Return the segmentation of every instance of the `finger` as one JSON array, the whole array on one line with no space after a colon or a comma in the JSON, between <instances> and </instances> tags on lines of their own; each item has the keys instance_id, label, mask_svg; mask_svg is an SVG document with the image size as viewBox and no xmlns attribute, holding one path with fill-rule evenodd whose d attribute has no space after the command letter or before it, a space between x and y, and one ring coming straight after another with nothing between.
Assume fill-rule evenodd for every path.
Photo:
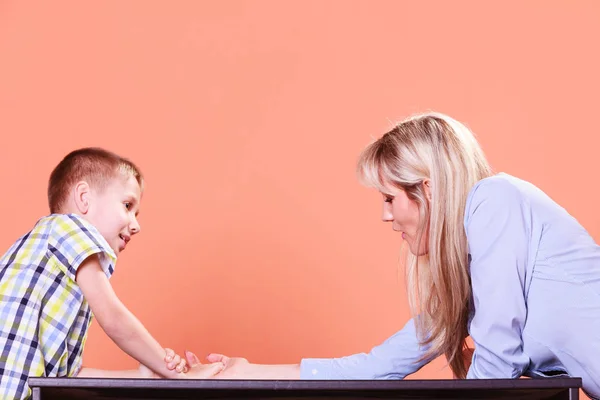
<instances>
[{"instance_id":1,"label":"finger","mask_svg":"<svg viewBox=\"0 0 600 400\"><path fill-rule=\"evenodd\" d=\"M172 360L175 354L174 350L173 350L169 348L165 348L165 356L164 361L167 362L173 361Z\"/></svg>"},{"instance_id":2,"label":"finger","mask_svg":"<svg viewBox=\"0 0 600 400\"><path fill-rule=\"evenodd\" d=\"M201 364L200 360L198 358L193 352L186 350L185 353L185 355L187 362L188 365L193 368L194 367Z\"/></svg>"},{"instance_id":3,"label":"finger","mask_svg":"<svg viewBox=\"0 0 600 400\"><path fill-rule=\"evenodd\" d=\"M168 368L170 369L174 369L181 363L182 359L178 354L175 354L175 355L170 363L168 363Z\"/></svg>"},{"instance_id":4,"label":"finger","mask_svg":"<svg viewBox=\"0 0 600 400\"><path fill-rule=\"evenodd\" d=\"M203 365L202 370L200 376L206 378L210 378L215 376L221 372L225 367L223 363L219 362Z\"/></svg>"},{"instance_id":5,"label":"finger","mask_svg":"<svg viewBox=\"0 0 600 400\"><path fill-rule=\"evenodd\" d=\"M215 353L212 353L207 356L207 360L212 363L219 362L221 362L226 365L229 362L230 358L224 355Z\"/></svg>"},{"instance_id":6,"label":"finger","mask_svg":"<svg viewBox=\"0 0 600 400\"><path fill-rule=\"evenodd\" d=\"M187 364L185 359L180 359L180 360L176 368L177 372L187 372Z\"/></svg>"}]
</instances>

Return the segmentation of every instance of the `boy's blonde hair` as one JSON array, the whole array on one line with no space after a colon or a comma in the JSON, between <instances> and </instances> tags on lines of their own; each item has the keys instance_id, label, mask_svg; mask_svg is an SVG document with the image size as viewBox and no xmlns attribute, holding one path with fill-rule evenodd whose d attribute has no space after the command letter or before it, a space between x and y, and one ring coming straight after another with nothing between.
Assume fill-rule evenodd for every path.
<instances>
[{"instance_id":1,"label":"boy's blonde hair","mask_svg":"<svg viewBox=\"0 0 600 400\"><path fill-rule=\"evenodd\" d=\"M66 155L60 163L55 167L50 176L48 187L48 202L51 213L60 213L67 199L70 190L78 181L85 181L96 189L101 190L120 173L131 174L135 178L143 191L143 177L139 168L131 161L105 149L94 147L77 149Z\"/></svg>"},{"instance_id":2,"label":"boy's blonde hair","mask_svg":"<svg viewBox=\"0 0 600 400\"><path fill-rule=\"evenodd\" d=\"M417 203L420 213L419 244L429 227L428 254L419 258L409 253L407 263L407 282L409 294L409 302L415 321L420 342L431 345L428 355L445 354L452 370L457 378L465 378L468 369L462 356L468 334L468 321L471 296L467 240L463 219L468 194L476 182L491 175L491 169L477 141L471 131L458 121L439 113L426 113L408 118L366 148L362 153L358 162L358 174L363 183L384 193L386 185L391 185L405 191L408 197ZM427 200L423 182L430 180L431 200Z\"/></svg>"}]
</instances>

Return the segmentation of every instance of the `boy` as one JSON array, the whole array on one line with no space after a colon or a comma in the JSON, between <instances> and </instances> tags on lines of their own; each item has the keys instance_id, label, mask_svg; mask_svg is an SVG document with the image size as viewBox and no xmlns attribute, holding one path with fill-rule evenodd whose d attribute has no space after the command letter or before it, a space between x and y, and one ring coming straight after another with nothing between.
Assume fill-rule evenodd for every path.
<instances>
[{"instance_id":1,"label":"boy","mask_svg":"<svg viewBox=\"0 0 600 400\"><path fill-rule=\"evenodd\" d=\"M18 239L0 260L0 398L22 399L31 396L27 381L28 376L72 377L76 376L151 377L154 373L165 378L185 378L186 362L171 351L165 351L128 309L120 302L109 282L119 253L125 249L132 237L141 230L137 220L143 188L143 179L139 169L130 161L108 151L97 148L84 148L70 153L56 166L50 177L48 191L50 215L39 220L30 232ZM141 363L139 371L104 371L81 368L83 348L92 314L106 333L121 349ZM206 378L220 372L222 364L206 365Z\"/></svg>"}]
</instances>

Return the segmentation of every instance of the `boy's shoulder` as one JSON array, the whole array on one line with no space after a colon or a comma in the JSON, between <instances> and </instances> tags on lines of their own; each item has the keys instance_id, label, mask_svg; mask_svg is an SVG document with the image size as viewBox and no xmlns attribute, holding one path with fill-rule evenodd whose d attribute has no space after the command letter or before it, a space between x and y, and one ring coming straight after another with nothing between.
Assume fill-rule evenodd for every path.
<instances>
[{"instance_id":1,"label":"boy's shoulder","mask_svg":"<svg viewBox=\"0 0 600 400\"><path fill-rule=\"evenodd\" d=\"M82 232L88 232L92 235L100 235L96 228L82 217L76 214L51 214L40 219L36 225L37 226L42 226L52 235L60 238L66 235L69 236L74 236L78 235Z\"/></svg>"},{"instance_id":2,"label":"boy's shoulder","mask_svg":"<svg viewBox=\"0 0 600 400\"><path fill-rule=\"evenodd\" d=\"M106 254L111 260L116 261L116 255L105 239L95 226L84 218L76 214L52 214L39 221L48 225L49 246L59 250L61 253L68 252L76 254L88 253L86 250L92 248L97 249Z\"/></svg>"},{"instance_id":3,"label":"boy's shoulder","mask_svg":"<svg viewBox=\"0 0 600 400\"><path fill-rule=\"evenodd\" d=\"M35 228L46 233L51 239L52 237L58 246L70 240L83 241L91 241L96 244L109 246L104 241L104 239L95 226L82 217L76 214L51 214L40 219L36 224Z\"/></svg>"},{"instance_id":4,"label":"boy's shoulder","mask_svg":"<svg viewBox=\"0 0 600 400\"><path fill-rule=\"evenodd\" d=\"M34 242L40 245L46 244L49 246L60 247L64 245L68 245L73 241L85 241L89 239L96 241L102 237L95 227L81 217L75 214L51 214L38 219L29 232L20 237L15 244L21 243L22 246L27 244L30 248Z\"/></svg>"},{"instance_id":5,"label":"boy's shoulder","mask_svg":"<svg viewBox=\"0 0 600 400\"><path fill-rule=\"evenodd\" d=\"M28 260L24 263L33 265L43 261L42 258L48 256L57 261L70 274L74 276L77 266L91 255L97 253L102 256L102 263L106 265L105 269L112 271L116 262L116 254L95 226L84 218L76 214L50 214L39 219L28 233L20 237L11 247L3 258L1 265L11 264L15 259Z\"/></svg>"}]
</instances>

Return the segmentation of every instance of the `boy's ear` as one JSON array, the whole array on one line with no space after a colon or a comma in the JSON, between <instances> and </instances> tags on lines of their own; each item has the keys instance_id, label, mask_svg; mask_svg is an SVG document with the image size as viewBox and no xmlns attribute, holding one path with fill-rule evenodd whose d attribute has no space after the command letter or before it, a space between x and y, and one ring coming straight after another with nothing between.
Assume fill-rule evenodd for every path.
<instances>
[{"instance_id":1,"label":"boy's ear","mask_svg":"<svg viewBox=\"0 0 600 400\"><path fill-rule=\"evenodd\" d=\"M85 215L89 211L91 196L91 189L88 183L84 181L80 181L74 186L73 190L74 202L77 209L81 214Z\"/></svg>"}]
</instances>

